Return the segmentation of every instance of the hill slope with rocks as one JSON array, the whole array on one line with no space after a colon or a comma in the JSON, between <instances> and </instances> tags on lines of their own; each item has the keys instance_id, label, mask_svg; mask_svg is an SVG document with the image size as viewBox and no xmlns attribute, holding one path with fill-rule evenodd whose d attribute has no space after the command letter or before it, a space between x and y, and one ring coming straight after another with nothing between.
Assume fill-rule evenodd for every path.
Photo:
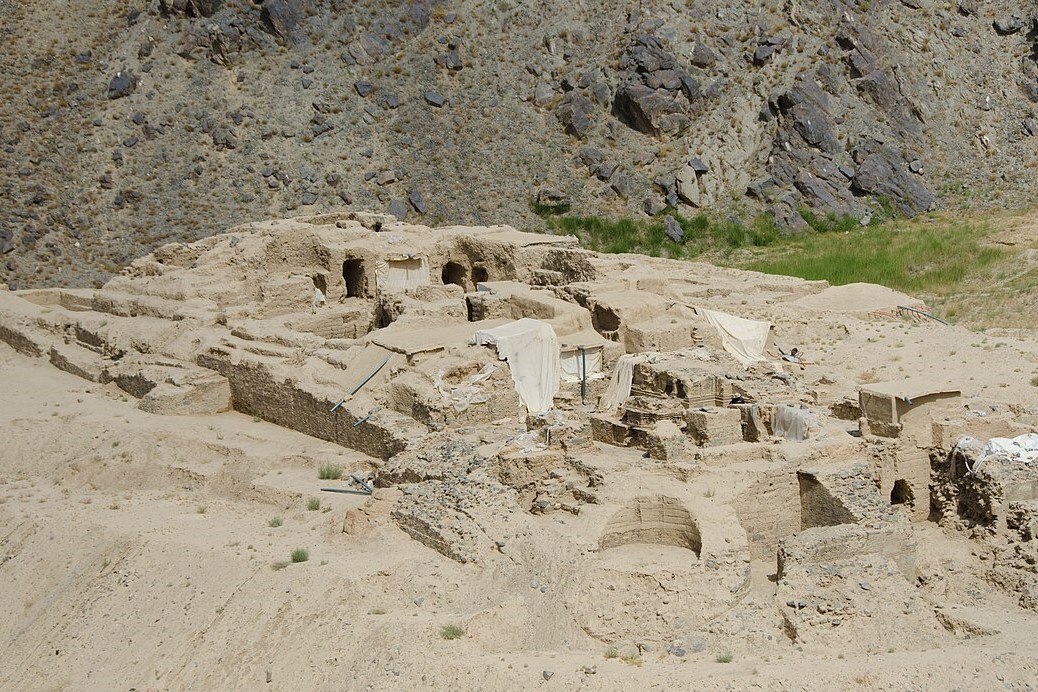
<instances>
[{"instance_id":1,"label":"hill slope with rocks","mask_svg":"<svg viewBox=\"0 0 1038 692\"><path fill-rule=\"evenodd\" d=\"M699 208L748 218L764 211L791 232L806 229L802 208L866 220L878 212L914 215L939 206L1006 206L1032 199L1037 124L1038 69L1034 3L920 0L787 0L780 2L642 2L553 3L525 0L477 0L350 2L343 0L162 0L115 3L1 0L1 67L6 80L0 111L0 279L16 287L95 284L129 260L167 242L196 240L242 220L353 206L380 209L421 222L520 223L531 229L543 228L530 203L568 204L574 212L606 216L656 214L667 204L689 215Z\"/></svg>"}]
</instances>

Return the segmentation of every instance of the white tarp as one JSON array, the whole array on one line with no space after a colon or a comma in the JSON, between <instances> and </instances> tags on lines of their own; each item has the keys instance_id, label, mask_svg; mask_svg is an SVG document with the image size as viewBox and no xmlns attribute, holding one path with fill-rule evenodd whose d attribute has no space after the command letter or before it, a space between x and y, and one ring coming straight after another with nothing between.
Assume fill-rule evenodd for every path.
<instances>
[{"instance_id":1,"label":"white tarp","mask_svg":"<svg viewBox=\"0 0 1038 692\"><path fill-rule=\"evenodd\" d=\"M603 347L588 347L581 353L580 349L574 349L562 352L560 356L560 362L563 379L567 382L579 382L586 377L588 379L598 379L602 377L603 354ZM584 370L586 362L586 373Z\"/></svg>"},{"instance_id":2,"label":"white tarp","mask_svg":"<svg viewBox=\"0 0 1038 692\"><path fill-rule=\"evenodd\" d=\"M1012 438L990 438L981 450L980 459L987 459L991 456L996 456L996 458L1028 463L1038 460L1038 436L1032 432ZM959 441L960 445L972 440L970 438L964 438Z\"/></svg>"},{"instance_id":3,"label":"white tarp","mask_svg":"<svg viewBox=\"0 0 1038 692\"><path fill-rule=\"evenodd\" d=\"M808 439L810 429L818 425L817 417L808 409L786 404L783 404L775 407L773 430L775 435L791 441L802 441Z\"/></svg>"},{"instance_id":4,"label":"white tarp","mask_svg":"<svg viewBox=\"0 0 1038 692\"><path fill-rule=\"evenodd\" d=\"M426 259L422 257L400 255L376 261L376 285L380 291L396 291L416 288L430 283L428 265Z\"/></svg>"},{"instance_id":5,"label":"white tarp","mask_svg":"<svg viewBox=\"0 0 1038 692\"><path fill-rule=\"evenodd\" d=\"M485 391L476 385L492 376L498 366L494 363L487 363L479 372L469 377L467 381L457 386L447 385L444 381L444 370L439 370L434 379L434 384L444 398L450 400L455 410L461 412L467 409L471 404L484 403L490 399Z\"/></svg>"},{"instance_id":6,"label":"white tarp","mask_svg":"<svg viewBox=\"0 0 1038 692\"><path fill-rule=\"evenodd\" d=\"M600 402L599 410L604 411L612 411L622 406L630 396L633 379L634 366L648 361L648 354L626 354L619 357L609 384Z\"/></svg>"},{"instance_id":7,"label":"white tarp","mask_svg":"<svg viewBox=\"0 0 1038 692\"><path fill-rule=\"evenodd\" d=\"M759 362L763 362L767 360L764 353L771 327L770 322L745 319L725 313L700 308L699 310L719 333L724 349L746 367Z\"/></svg>"},{"instance_id":8,"label":"white tarp","mask_svg":"<svg viewBox=\"0 0 1038 692\"><path fill-rule=\"evenodd\" d=\"M495 344L500 359L507 360L519 398L531 414L544 413L552 408L554 395L558 392L561 377L560 344L552 326L546 322L528 318L523 318L492 329L476 331L474 336L475 344Z\"/></svg>"}]
</instances>

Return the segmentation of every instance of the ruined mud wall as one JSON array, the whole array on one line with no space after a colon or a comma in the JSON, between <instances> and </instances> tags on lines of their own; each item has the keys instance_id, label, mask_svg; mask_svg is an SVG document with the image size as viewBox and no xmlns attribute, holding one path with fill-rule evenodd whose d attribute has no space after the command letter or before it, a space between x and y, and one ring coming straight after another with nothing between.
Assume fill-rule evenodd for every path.
<instances>
[{"instance_id":1,"label":"ruined mud wall","mask_svg":"<svg viewBox=\"0 0 1038 692\"><path fill-rule=\"evenodd\" d=\"M800 491L795 469L777 469L766 472L752 485L736 497L732 503L740 522L747 534L753 559L768 561L775 560L775 552L780 538L793 534L801 530L801 508Z\"/></svg>"}]
</instances>

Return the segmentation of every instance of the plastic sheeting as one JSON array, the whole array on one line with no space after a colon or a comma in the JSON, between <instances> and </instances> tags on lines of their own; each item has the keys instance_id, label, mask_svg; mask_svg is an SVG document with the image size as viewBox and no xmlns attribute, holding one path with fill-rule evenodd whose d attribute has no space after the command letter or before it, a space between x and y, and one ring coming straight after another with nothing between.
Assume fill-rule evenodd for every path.
<instances>
[{"instance_id":1,"label":"plastic sheeting","mask_svg":"<svg viewBox=\"0 0 1038 692\"><path fill-rule=\"evenodd\" d=\"M583 358L581 351L577 349L563 352L560 356L560 362L563 379L567 382L579 382L585 377L589 379L597 379L602 377L603 353L602 347L584 348ZM584 372L584 365L586 361L586 372Z\"/></svg>"},{"instance_id":2,"label":"plastic sheeting","mask_svg":"<svg viewBox=\"0 0 1038 692\"><path fill-rule=\"evenodd\" d=\"M634 368L636 364L648 362L648 354L625 354L620 357L615 367L609 384L600 402L600 411L612 411L622 406L630 396L633 379Z\"/></svg>"},{"instance_id":3,"label":"plastic sheeting","mask_svg":"<svg viewBox=\"0 0 1038 692\"><path fill-rule=\"evenodd\" d=\"M442 369L438 371L434 379L434 385L443 397L451 401L452 405L457 412L465 411L470 405L488 401L489 397L483 389L476 385L492 376L498 366L494 363L488 363L477 373L469 377L465 383L457 386L448 386L443 379L444 373Z\"/></svg>"},{"instance_id":4,"label":"plastic sheeting","mask_svg":"<svg viewBox=\"0 0 1038 692\"><path fill-rule=\"evenodd\" d=\"M771 322L751 320L720 312L700 308L699 310L719 333L724 349L746 367L767 360L764 353L771 327Z\"/></svg>"},{"instance_id":5,"label":"plastic sheeting","mask_svg":"<svg viewBox=\"0 0 1038 692\"><path fill-rule=\"evenodd\" d=\"M384 291L396 291L416 288L430 283L428 265L425 258L406 255L400 255L376 261L376 283L379 290Z\"/></svg>"},{"instance_id":6,"label":"plastic sheeting","mask_svg":"<svg viewBox=\"0 0 1038 692\"><path fill-rule=\"evenodd\" d=\"M785 404L775 407L773 429L775 435L791 441L802 441L808 439L810 428L818 425L817 419L809 409Z\"/></svg>"},{"instance_id":7,"label":"plastic sheeting","mask_svg":"<svg viewBox=\"0 0 1038 692\"><path fill-rule=\"evenodd\" d=\"M1029 463L1038 459L1038 434L1028 433L1012 438L992 438L982 445L979 441L971 437L964 437L956 444L956 448L980 448L978 459L983 460L994 457L995 458Z\"/></svg>"},{"instance_id":8,"label":"plastic sheeting","mask_svg":"<svg viewBox=\"0 0 1038 692\"><path fill-rule=\"evenodd\" d=\"M524 318L492 329L476 331L474 336L475 344L495 344L500 359L507 360L515 387L520 399L531 414L544 413L553 407L553 399L559 388L561 377L560 343L551 325L539 320Z\"/></svg>"}]
</instances>

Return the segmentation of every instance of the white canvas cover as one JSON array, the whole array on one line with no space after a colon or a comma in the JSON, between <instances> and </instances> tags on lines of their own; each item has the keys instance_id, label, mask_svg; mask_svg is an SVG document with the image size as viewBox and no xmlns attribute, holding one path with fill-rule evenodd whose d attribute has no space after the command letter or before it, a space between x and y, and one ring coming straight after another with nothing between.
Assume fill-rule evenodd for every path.
<instances>
[{"instance_id":1,"label":"white canvas cover","mask_svg":"<svg viewBox=\"0 0 1038 692\"><path fill-rule=\"evenodd\" d=\"M604 411L613 411L622 406L630 396L632 385L634 368L636 364L648 361L648 354L626 354L619 357L609 384L600 402L599 410Z\"/></svg>"},{"instance_id":2,"label":"white canvas cover","mask_svg":"<svg viewBox=\"0 0 1038 692\"><path fill-rule=\"evenodd\" d=\"M560 344L552 326L546 322L528 318L524 318L490 329L476 331L474 336L475 344L495 344L500 359L507 361L520 399L531 414L544 413L552 408L554 395L558 392L561 377Z\"/></svg>"},{"instance_id":3,"label":"white canvas cover","mask_svg":"<svg viewBox=\"0 0 1038 692\"><path fill-rule=\"evenodd\" d=\"M572 349L561 352L560 359L562 377L567 382L580 382L585 376L588 380L602 378L603 352L602 347L589 347L584 349L583 358L580 349ZM586 373L582 370L586 362Z\"/></svg>"},{"instance_id":4,"label":"white canvas cover","mask_svg":"<svg viewBox=\"0 0 1038 692\"><path fill-rule=\"evenodd\" d=\"M397 255L376 261L376 285L380 291L396 291L416 288L430 283L428 264L424 257L405 255Z\"/></svg>"},{"instance_id":5,"label":"white canvas cover","mask_svg":"<svg viewBox=\"0 0 1038 692\"><path fill-rule=\"evenodd\" d=\"M703 309L698 309L719 333L724 349L746 367L759 362L763 362L767 360L764 353L771 327L770 322L746 319L721 312Z\"/></svg>"},{"instance_id":6,"label":"white canvas cover","mask_svg":"<svg viewBox=\"0 0 1038 692\"><path fill-rule=\"evenodd\" d=\"M1038 434L1028 433L1012 438L991 438L984 447L984 456L996 456L1005 457L1026 462L1031 462L1038 458Z\"/></svg>"},{"instance_id":7,"label":"white canvas cover","mask_svg":"<svg viewBox=\"0 0 1038 692\"><path fill-rule=\"evenodd\" d=\"M802 441L808 439L810 429L817 426L817 420L810 410L797 406L782 404L775 408L773 427L775 435L791 441Z\"/></svg>"}]
</instances>

